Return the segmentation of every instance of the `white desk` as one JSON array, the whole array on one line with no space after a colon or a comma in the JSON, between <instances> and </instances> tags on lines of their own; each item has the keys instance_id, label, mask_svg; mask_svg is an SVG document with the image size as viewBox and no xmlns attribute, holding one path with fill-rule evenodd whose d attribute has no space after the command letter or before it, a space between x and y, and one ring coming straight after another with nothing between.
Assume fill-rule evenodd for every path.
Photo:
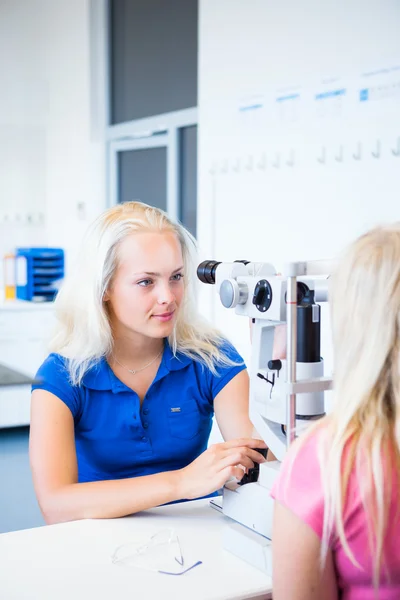
<instances>
[{"instance_id":1,"label":"white desk","mask_svg":"<svg viewBox=\"0 0 400 600\"><path fill-rule=\"evenodd\" d=\"M85 520L4 534L0 535L0 599L5 600L91 600L148 600L225 600L264 599L271 598L272 583L269 577L224 550L221 542L223 529L229 520L210 506L208 499L191 502L157 508L127 518L107 520ZM200 560L204 563L181 576L173 576L143 571L135 568L112 564L111 555L117 546L141 535L149 536L166 527L173 527L179 536L185 562Z\"/></svg>"}]
</instances>

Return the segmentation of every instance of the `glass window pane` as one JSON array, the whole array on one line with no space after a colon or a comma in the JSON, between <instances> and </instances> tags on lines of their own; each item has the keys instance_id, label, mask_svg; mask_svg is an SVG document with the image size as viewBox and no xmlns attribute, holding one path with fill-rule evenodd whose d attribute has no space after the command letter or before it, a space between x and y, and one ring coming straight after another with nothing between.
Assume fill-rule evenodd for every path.
<instances>
[{"instance_id":1,"label":"glass window pane","mask_svg":"<svg viewBox=\"0 0 400 600\"><path fill-rule=\"evenodd\" d=\"M191 126L180 129L180 148L181 152L180 169L180 219L187 229L196 237L197 213L197 126Z\"/></svg>"},{"instance_id":2,"label":"glass window pane","mask_svg":"<svg viewBox=\"0 0 400 600\"><path fill-rule=\"evenodd\" d=\"M110 0L110 22L111 120L113 124L177 110L193 107L197 104L198 0Z\"/></svg>"},{"instance_id":3,"label":"glass window pane","mask_svg":"<svg viewBox=\"0 0 400 600\"><path fill-rule=\"evenodd\" d=\"M118 152L118 202L124 202L134 200L138 200L166 211L167 205L167 178L166 151L166 147L158 147Z\"/></svg>"}]
</instances>

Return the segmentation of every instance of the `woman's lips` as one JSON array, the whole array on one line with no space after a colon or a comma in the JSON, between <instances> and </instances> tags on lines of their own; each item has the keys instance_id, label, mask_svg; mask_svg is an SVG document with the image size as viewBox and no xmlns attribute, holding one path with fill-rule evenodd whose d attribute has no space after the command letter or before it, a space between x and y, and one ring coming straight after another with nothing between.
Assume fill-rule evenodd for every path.
<instances>
[{"instance_id":1,"label":"woman's lips","mask_svg":"<svg viewBox=\"0 0 400 600\"><path fill-rule=\"evenodd\" d=\"M162 322L166 322L169 321L173 318L174 314L175 311L174 311L166 313L153 315L153 317Z\"/></svg>"}]
</instances>

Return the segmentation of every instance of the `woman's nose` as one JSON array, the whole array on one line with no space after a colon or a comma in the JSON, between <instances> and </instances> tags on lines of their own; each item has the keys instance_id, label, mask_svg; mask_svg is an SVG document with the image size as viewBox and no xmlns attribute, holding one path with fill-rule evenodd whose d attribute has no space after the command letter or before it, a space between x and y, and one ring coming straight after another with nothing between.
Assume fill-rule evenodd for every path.
<instances>
[{"instance_id":1,"label":"woman's nose","mask_svg":"<svg viewBox=\"0 0 400 600\"><path fill-rule=\"evenodd\" d=\"M159 290L158 297L158 303L161 304L170 304L174 302L175 300L175 296L169 284L167 285L161 285Z\"/></svg>"}]
</instances>

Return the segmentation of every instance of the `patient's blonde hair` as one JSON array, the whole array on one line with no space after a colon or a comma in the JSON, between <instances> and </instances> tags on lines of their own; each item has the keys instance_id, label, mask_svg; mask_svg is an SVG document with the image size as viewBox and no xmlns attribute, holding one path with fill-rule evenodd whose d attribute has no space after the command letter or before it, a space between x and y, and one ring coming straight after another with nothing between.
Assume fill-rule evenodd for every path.
<instances>
[{"instance_id":1,"label":"patient's blonde hair","mask_svg":"<svg viewBox=\"0 0 400 600\"><path fill-rule=\"evenodd\" d=\"M125 237L140 232L160 232L167 231L175 233L182 250L184 265L184 299L178 313L176 325L168 341L174 354L179 352L204 363L215 373L215 363L234 364L223 352L220 347L223 341L222 335L202 319L195 308L195 294L193 277L195 270L194 260L196 247L195 239L182 225L171 220L164 211L139 202L128 202L116 206L102 213L89 229L76 265L63 284L55 301L58 324L55 335L50 345L51 351L56 352L68 359L70 377L72 384L79 385L86 371L100 359L112 351L113 339L104 297L118 265L118 252L120 243Z\"/></svg>"},{"instance_id":2,"label":"patient's blonde hair","mask_svg":"<svg viewBox=\"0 0 400 600\"><path fill-rule=\"evenodd\" d=\"M328 445L322 448L321 463L325 492L323 551L326 555L331 532L335 531L349 558L356 564L344 532L343 516L350 472L355 469L368 520L369 532L374 569L373 582L378 588L380 570L384 561L383 546L388 517L387 497L391 498L392 476L399 464L400 446L400 223L371 230L353 243L342 258L332 279L330 298L334 353L334 409L327 419Z\"/></svg>"}]
</instances>

